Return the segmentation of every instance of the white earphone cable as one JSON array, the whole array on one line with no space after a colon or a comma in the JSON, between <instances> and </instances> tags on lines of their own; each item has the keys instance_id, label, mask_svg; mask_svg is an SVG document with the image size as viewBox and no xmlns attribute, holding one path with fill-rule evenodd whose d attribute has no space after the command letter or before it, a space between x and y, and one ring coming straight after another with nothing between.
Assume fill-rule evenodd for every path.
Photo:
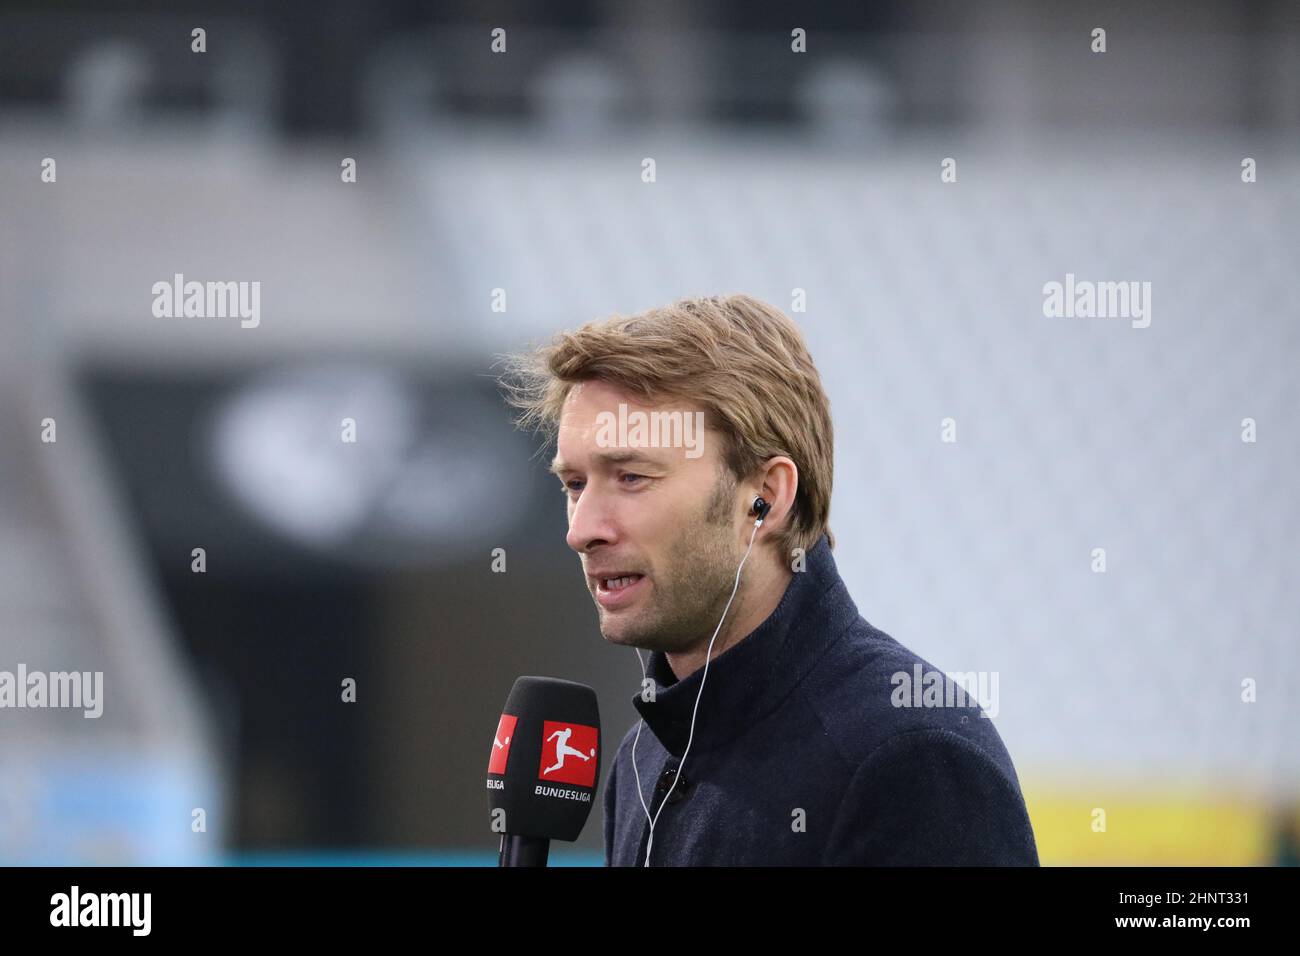
<instances>
[{"instance_id":1,"label":"white earphone cable","mask_svg":"<svg viewBox=\"0 0 1300 956\"><path fill-rule=\"evenodd\" d=\"M632 763L637 785L637 793L650 826L644 865L648 868L656 822L682 775L681 771L691 747L695 726L696 715L705 684L714 643L736 594L742 569L752 549L756 534L764 519L760 517L755 523L748 548L738 567L732 592L706 651L706 658L700 686L694 704L687 744L677 768L672 784L662 800L659 808L652 818L643 796L641 782L636 762L636 748L644 720L639 721L631 756ZM637 647L637 655L642 664L643 690L646 677L646 663Z\"/></svg>"}]
</instances>

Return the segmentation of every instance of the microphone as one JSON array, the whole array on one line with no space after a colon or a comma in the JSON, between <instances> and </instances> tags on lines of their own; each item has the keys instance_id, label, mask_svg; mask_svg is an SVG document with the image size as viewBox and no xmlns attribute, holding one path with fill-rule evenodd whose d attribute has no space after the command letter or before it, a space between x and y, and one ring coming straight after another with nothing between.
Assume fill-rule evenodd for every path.
<instances>
[{"instance_id":1,"label":"microphone","mask_svg":"<svg viewBox=\"0 0 1300 956\"><path fill-rule=\"evenodd\" d=\"M504 706L490 752L486 784L493 831L501 833L499 866L546 866L551 839L570 841L577 840L591 812L598 780L600 723L596 694L590 686L554 678L525 676L517 678Z\"/></svg>"}]
</instances>

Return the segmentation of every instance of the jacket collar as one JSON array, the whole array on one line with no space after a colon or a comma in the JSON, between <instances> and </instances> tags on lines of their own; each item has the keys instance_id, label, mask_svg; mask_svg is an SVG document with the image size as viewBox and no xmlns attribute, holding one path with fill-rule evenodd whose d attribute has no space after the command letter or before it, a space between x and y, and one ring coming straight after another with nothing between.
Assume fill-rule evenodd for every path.
<instances>
[{"instance_id":1,"label":"jacket collar","mask_svg":"<svg viewBox=\"0 0 1300 956\"><path fill-rule=\"evenodd\" d=\"M662 651L651 652L646 674L655 682L655 699L647 702L637 693L631 702L659 741L673 756L681 757L686 748L697 695L703 680L704 692L700 700L691 750L692 754L728 742L781 704L824 652L859 615L835 564L828 540L824 535L806 555L806 569L795 573L777 607L756 629L711 660L705 681L703 665L683 680L677 680Z\"/></svg>"}]
</instances>

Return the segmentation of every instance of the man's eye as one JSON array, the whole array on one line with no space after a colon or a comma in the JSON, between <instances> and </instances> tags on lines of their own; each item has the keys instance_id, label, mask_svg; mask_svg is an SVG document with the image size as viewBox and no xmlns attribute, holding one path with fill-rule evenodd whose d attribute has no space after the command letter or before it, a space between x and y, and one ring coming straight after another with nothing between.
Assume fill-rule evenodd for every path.
<instances>
[{"instance_id":1,"label":"man's eye","mask_svg":"<svg viewBox=\"0 0 1300 956\"><path fill-rule=\"evenodd\" d=\"M561 483L561 491L566 495L571 492L581 491L580 487L573 487L576 485L581 485L581 480L573 479L566 483Z\"/></svg>"},{"instance_id":2,"label":"man's eye","mask_svg":"<svg viewBox=\"0 0 1300 956\"><path fill-rule=\"evenodd\" d=\"M622 479L630 478L635 480L639 480L644 478L645 476L638 475L632 474L624 474L619 477Z\"/></svg>"}]
</instances>

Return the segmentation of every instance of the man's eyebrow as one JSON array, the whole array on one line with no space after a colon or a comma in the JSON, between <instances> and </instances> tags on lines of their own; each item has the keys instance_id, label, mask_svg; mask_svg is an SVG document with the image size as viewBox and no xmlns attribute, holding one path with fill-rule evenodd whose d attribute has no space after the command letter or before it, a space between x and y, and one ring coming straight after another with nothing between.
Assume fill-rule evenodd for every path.
<instances>
[{"instance_id":1,"label":"man's eyebrow","mask_svg":"<svg viewBox=\"0 0 1300 956\"><path fill-rule=\"evenodd\" d=\"M662 468L662 463L654 458L636 451L598 452L592 456L597 463L612 464L623 464L638 462ZM566 471L572 470L569 465L557 457L548 468L552 474L558 475Z\"/></svg>"}]
</instances>

